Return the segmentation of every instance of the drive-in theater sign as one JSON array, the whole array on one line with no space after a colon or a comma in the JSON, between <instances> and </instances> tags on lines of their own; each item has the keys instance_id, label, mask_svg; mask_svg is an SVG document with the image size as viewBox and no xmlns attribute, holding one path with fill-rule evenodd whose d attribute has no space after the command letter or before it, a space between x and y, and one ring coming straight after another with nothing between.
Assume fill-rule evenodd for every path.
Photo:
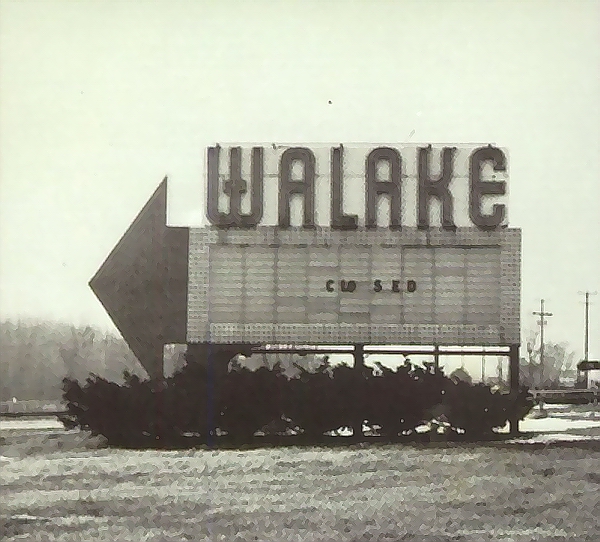
<instances>
[{"instance_id":1,"label":"drive-in theater sign","mask_svg":"<svg viewBox=\"0 0 600 542\"><path fill-rule=\"evenodd\" d=\"M198 193L188 195L206 206L208 226L199 228L167 227L165 179L89 284L150 376L162 376L162 346L167 343L252 345L258 352L281 345L306 349L313 345L353 345L358 357L371 345L431 345L438 353L465 346L494 347L511 359L511 384L518 384L518 345L520 341L520 230L507 227L507 154L495 146L319 145L278 145L213 146L207 149L205 203L199 186Z\"/></svg>"}]
</instances>

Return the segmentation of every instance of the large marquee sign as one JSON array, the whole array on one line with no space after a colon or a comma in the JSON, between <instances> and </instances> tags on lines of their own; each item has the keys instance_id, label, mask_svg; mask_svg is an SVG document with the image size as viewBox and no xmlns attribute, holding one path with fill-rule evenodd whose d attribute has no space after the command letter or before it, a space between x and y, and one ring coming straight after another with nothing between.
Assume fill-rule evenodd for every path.
<instances>
[{"instance_id":1,"label":"large marquee sign","mask_svg":"<svg viewBox=\"0 0 600 542\"><path fill-rule=\"evenodd\" d=\"M508 344L519 340L520 231L507 229L507 162L504 150L491 146L383 146L343 145L321 146L233 145L210 147L207 152L207 216L212 228L191 230L188 317L188 342L224 342L324 344L357 343L381 344Z\"/></svg>"},{"instance_id":2,"label":"large marquee sign","mask_svg":"<svg viewBox=\"0 0 600 542\"><path fill-rule=\"evenodd\" d=\"M89 283L140 361L152 375L162 375L162 345L170 343L224 343L305 345L378 344L513 346L519 343L521 231L508 227L506 151L490 145L431 146L357 145L219 145L207 149L205 195L207 225L197 228L167 226L166 178Z\"/></svg>"}]
</instances>

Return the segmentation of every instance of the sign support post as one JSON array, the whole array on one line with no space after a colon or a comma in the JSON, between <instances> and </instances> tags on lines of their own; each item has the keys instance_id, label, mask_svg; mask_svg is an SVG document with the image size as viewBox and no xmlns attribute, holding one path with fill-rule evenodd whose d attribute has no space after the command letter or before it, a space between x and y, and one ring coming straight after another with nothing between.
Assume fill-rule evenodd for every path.
<instances>
[{"instance_id":1,"label":"sign support post","mask_svg":"<svg viewBox=\"0 0 600 542\"><path fill-rule=\"evenodd\" d=\"M520 344L510 345L509 356L509 371L510 393L514 395L518 394L520 382L519 351ZM509 421L510 430L510 434L515 435L519 434L519 422L518 415L515 411L512 417Z\"/></svg>"},{"instance_id":2,"label":"sign support post","mask_svg":"<svg viewBox=\"0 0 600 542\"><path fill-rule=\"evenodd\" d=\"M355 344L353 352L354 364L354 369L361 368L365 365L365 359L364 344Z\"/></svg>"},{"instance_id":3,"label":"sign support post","mask_svg":"<svg viewBox=\"0 0 600 542\"><path fill-rule=\"evenodd\" d=\"M440 365L440 354L439 345L435 343L434 348L434 355L433 353L434 359L434 367L436 372L439 371Z\"/></svg>"}]
</instances>

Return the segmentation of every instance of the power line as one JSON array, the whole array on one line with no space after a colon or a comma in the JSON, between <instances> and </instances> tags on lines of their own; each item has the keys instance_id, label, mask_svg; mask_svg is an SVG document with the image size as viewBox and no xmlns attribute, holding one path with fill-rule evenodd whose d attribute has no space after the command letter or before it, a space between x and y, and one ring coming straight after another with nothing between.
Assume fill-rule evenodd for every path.
<instances>
[{"instance_id":1,"label":"power line","mask_svg":"<svg viewBox=\"0 0 600 542\"><path fill-rule=\"evenodd\" d=\"M584 361L589 361L589 316L590 296L598 294L595 292L591 292L587 291L585 292L579 292L580 295L585 295L585 307L584 342ZM584 375L582 379L580 374L578 374L578 380L584 380L586 390L588 386L588 372L584 370Z\"/></svg>"},{"instance_id":2,"label":"power line","mask_svg":"<svg viewBox=\"0 0 600 542\"><path fill-rule=\"evenodd\" d=\"M540 319L538 323L540 326L540 385L543 385L544 357L544 328L546 323L545 318L553 316L553 314L545 311L544 307L545 303L545 299L541 299L540 304L540 311L533 311L532 314L540 316Z\"/></svg>"}]
</instances>

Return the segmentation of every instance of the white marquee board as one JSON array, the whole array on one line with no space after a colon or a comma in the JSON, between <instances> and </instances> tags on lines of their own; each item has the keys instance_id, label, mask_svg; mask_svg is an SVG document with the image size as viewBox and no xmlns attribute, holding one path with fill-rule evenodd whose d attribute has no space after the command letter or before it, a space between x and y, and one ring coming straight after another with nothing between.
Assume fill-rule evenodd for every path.
<instances>
[{"instance_id":1,"label":"white marquee board","mask_svg":"<svg viewBox=\"0 0 600 542\"><path fill-rule=\"evenodd\" d=\"M394 344L503 345L519 343L520 334L520 264L521 232L517 228L482 231L476 228L459 228L455 231L427 230L405 227L400 232L384 229L341 232L321 227L312 230L260 227L254 230L222 230L214 228L190 229L187 342L313 344ZM346 281L346 290L354 280L354 291L341 291L341 281ZM409 280L416 289L409 291Z\"/></svg>"}]
</instances>

